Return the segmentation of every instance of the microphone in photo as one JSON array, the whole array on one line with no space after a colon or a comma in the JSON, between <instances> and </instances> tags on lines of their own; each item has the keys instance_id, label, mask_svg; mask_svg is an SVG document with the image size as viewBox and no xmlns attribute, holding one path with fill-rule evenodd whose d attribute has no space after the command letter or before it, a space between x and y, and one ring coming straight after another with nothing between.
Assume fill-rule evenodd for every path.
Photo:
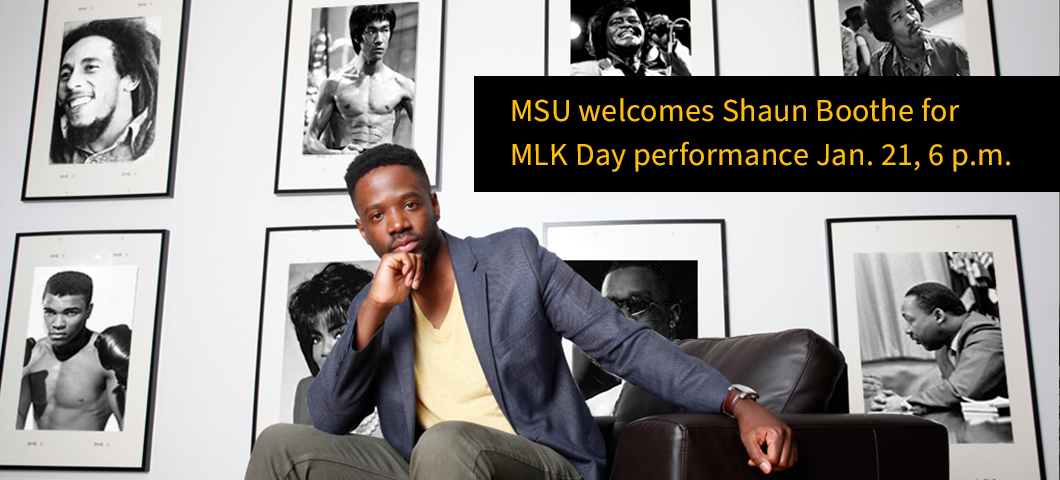
<instances>
[{"instance_id":1,"label":"microphone in photo","mask_svg":"<svg viewBox=\"0 0 1060 480\"><path fill-rule=\"evenodd\" d=\"M648 32L649 33L660 37L671 33L682 32L690 29L690 22L686 19L682 17L672 22L666 15L658 14L649 19Z\"/></svg>"}]
</instances>

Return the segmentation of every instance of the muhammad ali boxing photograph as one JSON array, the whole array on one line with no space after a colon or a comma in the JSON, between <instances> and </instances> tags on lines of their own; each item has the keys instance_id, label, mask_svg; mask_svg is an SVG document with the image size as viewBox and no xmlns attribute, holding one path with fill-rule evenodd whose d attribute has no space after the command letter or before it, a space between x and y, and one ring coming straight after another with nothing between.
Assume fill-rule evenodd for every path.
<instances>
[{"instance_id":1,"label":"muhammad ali boxing photograph","mask_svg":"<svg viewBox=\"0 0 1060 480\"><path fill-rule=\"evenodd\" d=\"M685 0L549 0L547 26L548 50L546 68L548 75L595 76L673 76L714 75L716 71L716 53L714 45L713 2L692 2Z\"/></svg>"},{"instance_id":2,"label":"muhammad ali boxing photograph","mask_svg":"<svg viewBox=\"0 0 1060 480\"><path fill-rule=\"evenodd\" d=\"M40 320L28 322L22 381L15 429L122 431L124 421L125 393L128 387L129 352L131 347L136 266L116 266L91 268L42 267L35 270L34 287L42 301L31 306L31 317L39 316Z\"/></svg>"},{"instance_id":3,"label":"muhammad ali boxing photograph","mask_svg":"<svg viewBox=\"0 0 1060 480\"><path fill-rule=\"evenodd\" d=\"M15 266L9 300L0 384L0 467L69 468L98 468L145 471L148 465L154 384L162 279L167 235L166 231L126 231L18 234Z\"/></svg>"}]
</instances>

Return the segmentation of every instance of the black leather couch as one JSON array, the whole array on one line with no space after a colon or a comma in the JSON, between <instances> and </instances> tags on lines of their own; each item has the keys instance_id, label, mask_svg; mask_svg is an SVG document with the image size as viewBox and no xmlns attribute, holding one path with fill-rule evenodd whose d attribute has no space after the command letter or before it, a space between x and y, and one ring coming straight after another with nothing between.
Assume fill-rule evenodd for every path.
<instances>
[{"instance_id":1,"label":"black leather couch","mask_svg":"<svg viewBox=\"0 0 1060 480\"><path fill-rule=\"evenodd\" d=\"M945 426L913 416L882 414L848 414L846 366L842 353L835 346L810 330L790 330L785 332L726 338L708 338L678 341L682 350L707 362L735 383L745 384L760 392L759 402L794 429L799 458L795 467L768 475L747 465L747 454L740 440L736 421L722 414L690 414L629 384L617 402L614 416L596 418L607 443L611 480L692 479L947 479L949 474L948 440Z\"/></svg>"}]
</instances>

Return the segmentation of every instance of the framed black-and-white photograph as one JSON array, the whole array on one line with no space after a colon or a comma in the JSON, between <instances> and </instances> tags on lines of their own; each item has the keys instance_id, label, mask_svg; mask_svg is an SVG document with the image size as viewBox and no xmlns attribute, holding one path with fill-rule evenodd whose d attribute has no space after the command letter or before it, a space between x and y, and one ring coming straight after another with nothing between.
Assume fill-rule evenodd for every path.
<instances>
[{"instance_id":1,"label":"framed black-and-white photograph","mask_svg":"<svg viewBox=\"0 0 1060 480\"><path fill-rule=\"evenodd\" d=\"M37 71L34 109L32 114L22 200L163 196L171 195L178 133L184 48L186 39L188 0L46 0Z\"/></svg>"},{"instance_id":2,"label":"framed black-and-white photograph","mask_svg":"<svg viewBox=\"0 0 1060 480\"><path fill-rule=\"evenodd\" d=\"M848 360L850 412L917 415L945 425L949 433L951 477L956 478L1032 479L1044 477L1024 297L1015 216L984 216L976 217L921 217L828 219L835 341Z\"/></svg>"},{"instance_id":3,"label":"framed black-and-white photograph","mask_svg":"<svg viewBox=\"0 0 1060 480\"><path fill-rule=\"evenodd\" d=\"M290 0L285 74L282 101L275 188L275 193L345 192L343 177L347 167L361 151L379 144L396 144L415 149L423 161L432 185L438 187L441 76L443 60L445 0L431 0L385 3L374 3L358 0Z\"/></svg>"},{"instance_id":4,"label":"framed black-and-white photograph","mask_svg":"<svg viewBox=\"0 0 1060 480\"><path fill-rule=\"evenodd\" d=\"M379 259L363 239L355 225L342 226L273 228L267 230L259 341L258 367L252 441L268 426L278 423L312 424L305 398L308 389L334 344L346 330L348 306L355 295L371 281L378 267ZM381 436L377 414L372 413L353 432L364 435Z\"/></svg>"},{"instance_id":5,"label":"framed black-and-white photograph","mask_svg":"<svg viewBox=\"0 0 1060 480\"><path fill-rule=\"evenodd\" d=\"M674 220L667 221L592 222L548 223L544 225L545 245L607 298L616 303L630 319L643 323L657 333L671 340L728 336L724 220ZM564 340L564 350L577 382L593 414L597 416L610 416L624 385L621 380L604 371L568 340Z\"/></svg>"},{"instance_id":6,"label":"framed black-and-white photograph","mask_svg":"<svg viewBox=\"0 0 1060 480\"><path fill-rule=\"evenodd\" d=\"M834 76L992 76L998 74L998 64L993 25L991 0L810 0L814 32L816 70L819 75Z\"/></svg>"},{"instance_id":7,"label":"framed black-and-white photograph","mask_svg":"<svg viewBox=\"0 0 1060 480\"><path fill-rule=\"evenodd\" d=\"M546 76L714 76L718 70L714 0L695 1L681 0L546 0Z\"/></svg>"},{"instance_id":8,"label":"framed black-and-white photograph","mask_svg":"<svg viewBox=\"0 0 1060 480\"><path fill-rule=\"evenodd\" d=\"M146 231L57 232L17 234L0 373L0 468L22 468L148 471L154 400L154 388L168 232L162 230Z\"/></svg>"}]
</instances>

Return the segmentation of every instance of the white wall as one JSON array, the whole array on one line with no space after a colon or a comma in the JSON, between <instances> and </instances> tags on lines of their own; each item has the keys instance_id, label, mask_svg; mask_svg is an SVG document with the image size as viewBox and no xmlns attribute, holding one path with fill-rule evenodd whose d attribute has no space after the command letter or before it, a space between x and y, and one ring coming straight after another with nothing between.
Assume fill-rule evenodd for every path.
<instances>
[{"instance_id":1,"label":"white wall","mask_svg":"<svg viewBox=\"0 0 1060 480\"><path fill-rule=\"evenodd\" d=\"M287 4L285 0L195 0L192 7L175 197L163 199L23 203L19 201L34 83L42 0L0 0L0 201L0 304L6 306L15 233L54 230L166 228L171 234L157 389L152 470L145 478L241 478L249 452L264 238L266 227L353 223L348 198L339 195L278 197L272 193ZM489 194L473 192L473 79L475 75L537 75L543 70L543 1L508 1L503 9L488 0L449 0L445 74L442 185L443 227L459 235L478 235L513 226L526 226L540 233L542 222L650 218L723 218L727 220L730 303L733 335L808 326L831 339L825 218L854 216L964 214L1017 214L1044 450L1050 479L1060 479L1058 468L1058 312L1060 305L1060 195L1005 193L943 194L741 194L719 193L663 194ZM721 72L728 75L767 74L803 75L813 73L808 3L797 1L761 0L718 0ZM1005 74L1059 74L1058 7L1054 0L995 0L999 56ZM2 478L124 478L121 474L3 471Z\"/></svg>"}]
</instances>

